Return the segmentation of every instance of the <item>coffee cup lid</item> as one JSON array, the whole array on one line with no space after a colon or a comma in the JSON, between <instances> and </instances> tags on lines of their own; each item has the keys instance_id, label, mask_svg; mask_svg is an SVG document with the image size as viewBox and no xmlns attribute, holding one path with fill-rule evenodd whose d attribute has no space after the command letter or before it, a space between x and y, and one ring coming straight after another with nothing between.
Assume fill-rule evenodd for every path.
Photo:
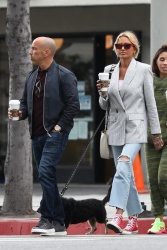
<instances>
[{"instance_id":1,"label":"coffee cup lid","mask_svg":"<svg viewBox=\"0 0 167 250\"><path fill-rule=\"evenodd\" d=\"M109 73L103 72L102 72L98 74L99 79L102 80L108 80L109 78Z\"/></svg>"},{"instance_id":2,"label":"coffee cup lid","mask_svg":"<svg viewBox=\"0 0 167 250\"><path fill-rule=\"evenodd\" d=\"M11 100L10 99L9 104L20 104L20 101L18 100Z\"/></svg>"}]
</instances>

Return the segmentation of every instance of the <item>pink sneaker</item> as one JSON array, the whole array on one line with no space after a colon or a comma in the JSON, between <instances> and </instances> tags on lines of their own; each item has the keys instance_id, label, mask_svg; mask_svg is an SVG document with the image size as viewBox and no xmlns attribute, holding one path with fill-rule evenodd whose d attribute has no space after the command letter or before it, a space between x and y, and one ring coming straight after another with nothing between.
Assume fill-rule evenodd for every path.
<instances>
[{"instance_id":1,"label":"pink sneaker","mask_svg":"<svg viewBox=\"0 0 167 250\"><path fill-rule=\"evenodd\" d=\"M138 232L137 217L135 216L129 216L128 221L128 222L125 228L123 229L121 234L124 235L137 234Z\"/></svg>"},{"instance_id":2,"label":"pink sneaker","mask_svg":"<svg viewBox=\"0 0 167 250\"><path fill-rule=\"evenodd\" d=\"M121 214L115 214L112 220L108 221L107 224L107 228L112 230L116 233L122 233L122 221L123 219Z\"/></svg>"}]
</instances>

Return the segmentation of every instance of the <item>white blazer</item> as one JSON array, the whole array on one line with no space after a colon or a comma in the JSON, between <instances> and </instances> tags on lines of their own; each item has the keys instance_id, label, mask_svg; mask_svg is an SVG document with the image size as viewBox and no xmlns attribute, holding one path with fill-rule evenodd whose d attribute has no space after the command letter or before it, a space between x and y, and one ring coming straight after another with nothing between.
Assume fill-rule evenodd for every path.
<instances>
[{"instance_id":1,"label":"white blazer","mask_svg":"<svg viewBox=\"0 0 167 250\"><path fill-rule=\"evenodd\" d=\"M128 68L126 72L123 84L123 88L120 92L118 88L119 76L119 67L120 61L116 66L112 74L108 91L108 94L106 98L100 96L99 101L100 107L106 111L107 103L109 100L110 107L108 121L108 125L109 145L123 145L127 143L147 143L147 121L149 120L152 135L161 133L159 119L156 104L154 96L153 81L153 77L150 65L139 62L134 59L132 59ZM105 72L109 71L110 66L105 67Z\"/></svg>"}]
</instances>

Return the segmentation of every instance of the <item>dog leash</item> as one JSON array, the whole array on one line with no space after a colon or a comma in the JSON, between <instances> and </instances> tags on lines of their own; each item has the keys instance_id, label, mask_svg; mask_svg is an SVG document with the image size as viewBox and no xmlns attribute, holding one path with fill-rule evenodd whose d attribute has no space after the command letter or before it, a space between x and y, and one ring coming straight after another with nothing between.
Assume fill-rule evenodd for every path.
<instances>
[{"instance_id":1,"label":"dog leash","mask_svg":"<svg viewBox=\"0 0 167 250\"><path fill-rule=\"evenodd\" d=\"M94 138L101 125L104 120L106 116L106 113L105 115L99 124L96 130L92 136L83 153L74 170L68 180L66 184L65 185L65 186L61 192L60 196L62 197L68 188L69 185L71 181L74 176L76 171L85 155L87 151L90 144ZM116 65L117 64L112 64L110 65L111 67L109 71L109 79L111 79L112 72L113 72Z\"/></svg>"},{"instance_id":2,"label":"dog leash","mask_svg":"<svg viewBox=\"0 0 167 250\"><path fill-rule=\"evenodd\" d=\"M65 193L68 188L69 185L77 170L77 169L79 166L86 153L88 149L90 144L94 138L98 131L101 125L105 118L105 115L99 124L96 130L90 139L81 157L72 173L64 187L62 191L61 192L60 196L62 197Z\"/></svg>"}]
</instances>

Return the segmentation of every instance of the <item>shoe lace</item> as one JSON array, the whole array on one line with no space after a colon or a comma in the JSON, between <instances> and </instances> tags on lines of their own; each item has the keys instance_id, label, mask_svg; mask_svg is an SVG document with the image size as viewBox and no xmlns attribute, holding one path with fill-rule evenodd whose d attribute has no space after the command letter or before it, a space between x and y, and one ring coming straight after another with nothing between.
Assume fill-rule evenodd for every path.
<instances>
[{"instance_id":1,"label":"shoe lace","mask_svg":"<svg viewBox=\"0 0 167 250\"><path fill-rule=\"evenodd\" d=\"M115 215L113 219L116 224L117 224L121 221L122 217L122 215L120 214L115 214Z\"/></svg>"},{"instance_id":2,"label":"shoe lace","mask_svg":"<svg viewBox=\"0 0 167 250\"><path fill-rule=\"evenodd\" d=\"M136 217L129 217L128 223L125 228L127 230L128 230L134 227L136 223L137 219Z\"/></svg>"},{"instance_id":3,"label":"shoe lace","mask_svg":"<svg viewBox=\"0 0 167 250\"><path fill-rule=\"evenodd\" d=\"M37 226L39 227L43 225L45 225L49 222L47 221L49 220L42 218L39 222Z\"/></svg>"}]
</instances>

